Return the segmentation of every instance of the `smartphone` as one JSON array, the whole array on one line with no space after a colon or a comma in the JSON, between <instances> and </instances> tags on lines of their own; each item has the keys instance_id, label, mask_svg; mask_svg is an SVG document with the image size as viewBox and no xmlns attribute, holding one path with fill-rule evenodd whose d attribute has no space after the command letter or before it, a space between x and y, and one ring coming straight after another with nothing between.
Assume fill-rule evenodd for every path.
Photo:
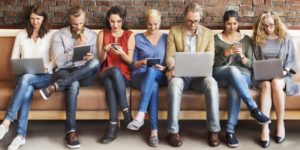
<instances>
[{"instance_id":1,"label":"smartphone","mask_svg":"<svg viewBox=\"0 0 300 150\"><path fill-rule=\"evenodd\" d=\"M116 43L112 43L111 46L113 50L118 51L117 47L116 46L120 44Z\"/></svg>"},{"instance_id":2,"label":"smartphone","mask_svg":"<svg viewBox=\"0 0 300 150\"><path fill-rule=\"evenodd\" d=\"M242 44L240 42L236 42L232 44L232 47L235 49L233 50L237 50L237 49L242 47Z\"/></svg>"},{"instance_id":3,"label":"smartphone","mask_svg":"<svg viewBox=\"0 0 300 150\"><path fill-rule=\"evenodd\" d=\"M147 61L147 67L149 67L153 66L157 64L160 64L160 59L158 58L148 58Z\"/></svg>"}]
</instances>

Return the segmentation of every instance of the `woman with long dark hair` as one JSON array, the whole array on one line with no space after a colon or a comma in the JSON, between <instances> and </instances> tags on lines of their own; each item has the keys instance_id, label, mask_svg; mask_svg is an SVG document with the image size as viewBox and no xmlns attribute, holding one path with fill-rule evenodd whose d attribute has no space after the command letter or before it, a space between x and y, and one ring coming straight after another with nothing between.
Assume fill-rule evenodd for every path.
<instances>
[{"instance_id":1,"label":"woman with long dark hair","mask_svg":"<svg viewBox=\"0 0 300 150\"><path fill-rule=\"evenodd\" d=\"M109 112L109 124L104 135L99 142L104 143L109 143L114 140L117 136L119 130L118 123L118 113L119 107L124 115L124 121L126 126L132 119L128 103L127 104L126 88L129 84L131 79L131 73L128 65L132 63L133 54L135 45L134 34L130 31L127 30L126 17L126 10L119 6L114 6L108 10L106 17L106 25L104 30L99 32L97 44L99 59L102 64L100 70L99 76L102 84L104 85L105 89L106 100Z\"/></svg>"},{"instance_id":2,"label":"woman with long dark hair","mask_svg":"<svg viewBox=\"0 0 300 150\"><path fill-rule=\"evenodd\" d=\"M228 97L228 119L226 127L226 138L228 146L233 147L238 147L238 141L236 137L234 129L237 124L241 103L241 98L247 106L249 111L251 112L251 116L260 124L266 124L270 123L270 119L260 112L256 103L252 98L249 92L249 88L252 84L251 77L251 73L250 69L252 68L253 50L252 41L250 37L239 32L238 26L239 28L238 20L239 22L239 17L237 12L233 10L225 11L223 18L224 28L223 32L215 35L215 59L214 70L213 77L217 80L219 87L227 87Z\"/></svg>"},{"instance_id":3,"label":"woman with long dark hair","mask_svg":"<svg viewBox=\"0 0 300 150\"><path fill-rule=\"evenodd\" d=\"M16 115L18 112L17 129L17 135L7 149L11 150L16 149L25 144L25 140L27 129L28 119L28 115L34 90L46 87L51 83L51 78L52 70L54 67L54 62L50 58L50 45L51 39L53 34L49 32L48 25L48 17L46 13L41 6L37 5L31 6L31 8L29 13L26 18L26 22L25 29L22 30L17 34L14 45L11 58L13 59L34 58L43 58L45 66L45 70L48 71L44 74L29 74L29 73L21 75L18 78L14 93L6 114L2 123L0 126L0 139L2 139L9 129L10 124L13 122Z\"/></svg>"}]
</instances>

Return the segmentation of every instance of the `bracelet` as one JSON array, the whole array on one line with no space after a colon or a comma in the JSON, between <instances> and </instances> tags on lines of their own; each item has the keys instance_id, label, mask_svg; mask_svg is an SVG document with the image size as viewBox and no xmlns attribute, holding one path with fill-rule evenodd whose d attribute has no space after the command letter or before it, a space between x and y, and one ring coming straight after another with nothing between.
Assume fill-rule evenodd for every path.
<instances>
[{"instance_id":1,"label":"bracelet","mask_svg":"<svg viewBox=\"0 0 300 150\"><path fill-rule=\"evenodd\" d=\"M107 51L104 47L103 50L104 52L108 52Z\"/></svg>"}]
</instances>

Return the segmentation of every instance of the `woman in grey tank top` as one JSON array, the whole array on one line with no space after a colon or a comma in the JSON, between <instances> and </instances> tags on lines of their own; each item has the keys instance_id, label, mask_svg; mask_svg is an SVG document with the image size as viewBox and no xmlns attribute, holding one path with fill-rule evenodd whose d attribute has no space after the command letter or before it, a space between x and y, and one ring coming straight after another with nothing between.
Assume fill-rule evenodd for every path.
<instances>
[{"instance_id":1,"label":"woman in grey tank top","mask_svg":"<svg viewBox=\"0 0 300 150\"><path fill-rule=\"evenodd\" d=\"M270 59L281 59L283 63L283 70L284 78L275 78L271 80L267 81L261 81L261 95L260 97L261 111L265 114L269 116L270 114L272 103L273 102L277 117L276 124L275 143L282 143L285 139L284 113L285 109L285 91L287 95L293 95L299 91L299 87L298 87L292 82L291 75L295 73L296 67L296 58L295 49L292 41L290 37L288 36L286 27L285 26L277 15L270 11L262 13L255 25L253 34L254 48L254 54L256 60ZM269 132L270 132L268 124L262 125L260 145L265 148L270 145Z\"/></svg>"}]
</instances>

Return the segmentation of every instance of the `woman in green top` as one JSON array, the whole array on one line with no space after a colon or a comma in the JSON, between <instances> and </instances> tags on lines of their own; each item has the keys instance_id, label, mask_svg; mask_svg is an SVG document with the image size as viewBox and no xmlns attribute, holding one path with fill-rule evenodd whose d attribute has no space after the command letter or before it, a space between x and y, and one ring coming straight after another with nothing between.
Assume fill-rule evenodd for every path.
<instances>
[{"instance_id":1,"label":"woman in green top","mask_svg":"<svg viewBox=\"0 0 300 150\"><path fill-rule=\"evenodd\" d=\"M223 32L215 35L215 58L214 71L213 75L217 82L220 87L226 87L228 92L228 119L226 127L226 138L228 146L233 147L238 147L238 141L235 135L234 130L237 123L239 111L240 111L241 99L245 102L248 108L251 112L251 116L260 124L266 124L270 123L270 119L260 112L255 101L254 101L249 93L249 87L252 83L250 70L252 66L252 59L253 51L252 40L248 36L243 34L239 32L238 25L238 21L239 17L236 11L230 10L226 11L223 17L224 28Z\"/></svg>"}]
</instances>

